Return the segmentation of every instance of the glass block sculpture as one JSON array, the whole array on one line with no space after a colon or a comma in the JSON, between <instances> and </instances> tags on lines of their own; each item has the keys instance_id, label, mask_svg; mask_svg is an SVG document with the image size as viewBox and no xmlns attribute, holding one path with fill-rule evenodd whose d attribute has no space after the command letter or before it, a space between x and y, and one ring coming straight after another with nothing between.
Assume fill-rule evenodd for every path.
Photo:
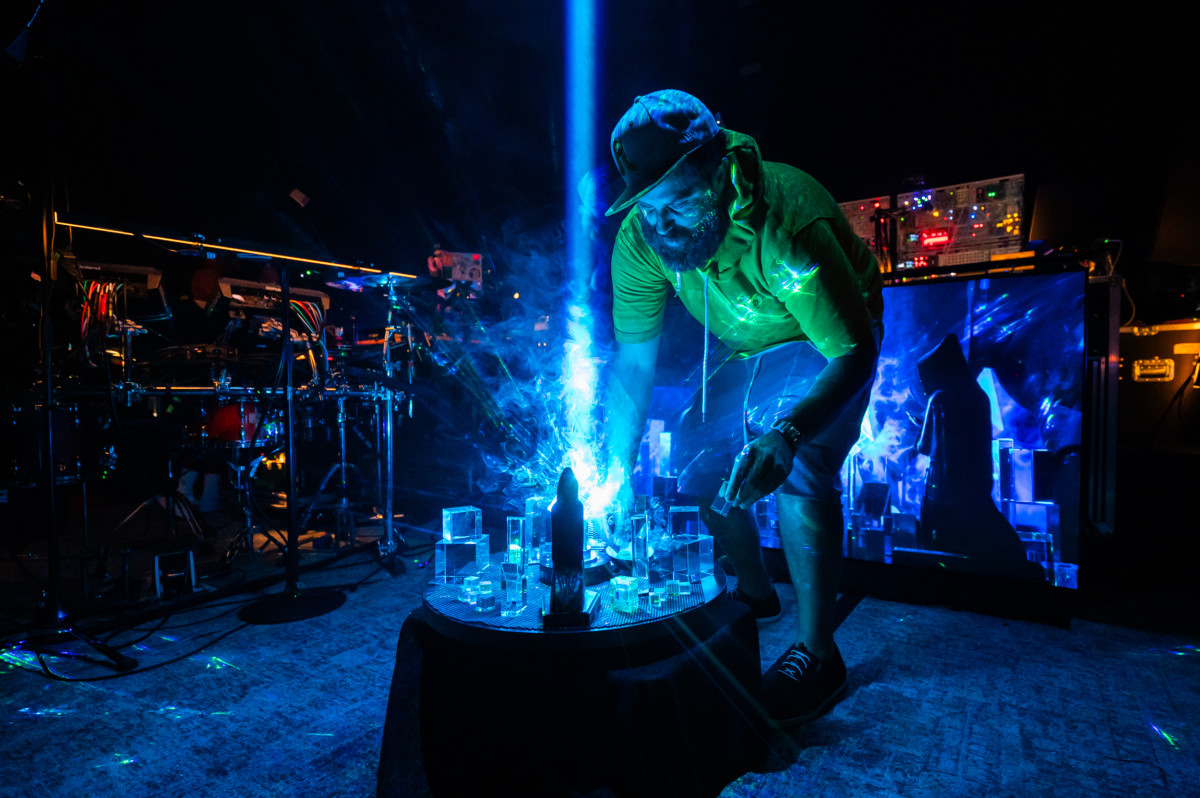
<instances>
[{"instance_id":1,"label":"glass block sculpture","mask_svg":"<svg viewBox=\"0 0 1200 798\"><path fill-rule=\"evenodd\" d=\"M709 535L702 533L698 508L693 506L676 506L669 509L669 527L671 534L670 542L672 558L672 577L682 583L697 582L714 572L713 538Z\"/></svg>"},{"instance_id":2,"label":"glass block sculpture","mask_svg":"<svg viewBox=\"0 0 1200 798\"><path fill-rule=\"evenodd\" d=\"M524 538L523 547L526 552L527 562L531 563L539 561L543 548L543 544L549 541L549 513L547 500L540 498L527 498L525 504L525 521L523 531Z\"/></svg>"},{"instance_id":3,"label":"glass block sculpture","mask_svg":"<svg viewBox=\"0 0 1200 798\"><path fill-rule=\"evenodd\" d=\"M626 576L617 576L610 579L611 603L614 611L628 614L637 612L639 603L639 597L637 581L634 577Z\"/></svg>"},{"instance_id":4,"label":"glass block sculpture","mask_svg":"<svg viewBox=\"0 0 1200 798\"><path fill-rule=\"evenodd\" d=\"M525 533L526 519L522 517L507 517L507 545L505 558L506 562L517 564L523 568L526 560Z\"/></svg>"},{"instance_id":5,"label":"glass block sculpture","mask_svg":"<svg viewBox=\"0 0 1200 798\"><path fill-rule=\"evenodd\" d=\"M631 558L633 576L637 581L639 594L648 594L650 590L650 561L649 538L650 531L647 517L643 514L633 516L632 523Z\"/></svg>"},{"instance_id":6,"label":"glass block sculpture","mask_svg":"<svg viewBox=\"0 0 1200 798\"><path fill-rule=\"evenodd\" d=\"M434 581L445 583L461 583L465 577L478 575L489 564L489 536L482 534L482 514L479 508L467 506L443 509L443 538L435 543L435 558Z\"/></svg>"}]
</instances>

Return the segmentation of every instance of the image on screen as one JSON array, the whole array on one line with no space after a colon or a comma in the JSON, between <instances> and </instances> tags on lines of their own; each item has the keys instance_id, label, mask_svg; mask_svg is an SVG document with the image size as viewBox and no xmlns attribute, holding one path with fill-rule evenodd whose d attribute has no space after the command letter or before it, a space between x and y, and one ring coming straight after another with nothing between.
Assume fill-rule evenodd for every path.
<instances>
[{"instance_id":1,"label":"image on screen","mask_svg":"<svg viewBox=\"0 0 1200 798\"><path fill-rule=\"evenodd\" d=\"M1080 510L1080 456L1084 384L1085 273L1024 274L894 285L885 289L884 335L870 407L862 423L862 435L843 466L843 505L846 517L845 556L857 559L984 574L1073 588L1077 586Z\"/></svg>"}]
</instances>

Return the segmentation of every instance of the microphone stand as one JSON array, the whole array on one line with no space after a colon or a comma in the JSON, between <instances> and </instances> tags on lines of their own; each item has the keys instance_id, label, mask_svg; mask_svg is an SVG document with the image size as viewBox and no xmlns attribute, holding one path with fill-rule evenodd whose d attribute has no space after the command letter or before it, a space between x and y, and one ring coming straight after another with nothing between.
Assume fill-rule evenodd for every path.
<instances>
[{"instance_id":1,"label":"microphone stand","mask_svg":"<svg viewBox=\"0 0 1200 798\"><path fill-rule=\"evenodd\" d=\"M393 374L390 346L394 332L397 328L396 310L400 300L396 291L396 281L389 276L387 283L388 292L387 299L388 304L382 365L386 379L384 409L384 445L386 449L384 460L385 467L384 482L385 497L383 515L383 539L378 542L379 557L394 576L404 568L397 555L404 538L395 530L394 481L395 391L392 380ZM407 341L409 349L409 381L411 384L411 364L412 350L411 339Z\"/></svg>"},{"instance_id":2,"label":"microphone stand","mask_svg":"<svg viewBox=\"0 0 1200 798\"><path fill-rule=\"evenodd\" d=\"M287 584L281 593L259 599L243 608L239 613L239 619L251 624L270 624L287 623L317 617L340 607L346 600L345 593L335 588L325 588L302 590L299 580L299 525L296 479L297 473L294 416L294 349L292 337L289 275L287 263L279 261L282 317L282 355L286 380L285 403L286 468L287 476L287 541L284 554Z\"/></svg>"}]
</instances>

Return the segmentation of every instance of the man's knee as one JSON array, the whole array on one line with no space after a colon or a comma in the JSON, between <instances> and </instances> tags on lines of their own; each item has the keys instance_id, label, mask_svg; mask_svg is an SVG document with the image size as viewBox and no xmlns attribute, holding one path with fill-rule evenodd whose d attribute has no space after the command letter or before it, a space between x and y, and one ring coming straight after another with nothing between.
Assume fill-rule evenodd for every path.
<instances>
[{"instance_id":1,"label":"man's knee","mask_svg":"<svg viewBox=\"0 0 1200 798\"><path fill-rule=\"evenodd\" d=\"M794 540L804 546L817 548L823 551L832 546L840 547L844 523L841 502L804 497L791 494L777 494L780 536L782 541Z\"/></svg>"}]
</instances>

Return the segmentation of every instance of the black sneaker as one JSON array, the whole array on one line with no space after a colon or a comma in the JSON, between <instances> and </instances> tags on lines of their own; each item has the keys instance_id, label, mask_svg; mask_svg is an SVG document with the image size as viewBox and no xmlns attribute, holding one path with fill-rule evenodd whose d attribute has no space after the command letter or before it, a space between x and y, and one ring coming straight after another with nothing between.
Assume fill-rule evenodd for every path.
<instances>
[{"instance_id":1,"label":"black sneaker","mask_svg":"<svg viewBox=\"0 0 1200 798\"><path fill-rule=\"evenodd\" d=\"M781 604L777 592L772 588L770 597L762 600L756 600L741 592L740 586L736 586L730 591L729 596L732 600L741 602L749 606L759 627L763 626L779 620L782 615Z\"/></svg>"},{"instance_id":2,"label":"black sneaker","mask_svg":"<svg viewBox=\"0 0 1200 798\"><path fill-rule=\"evenodd\" d=\"M811 721L827 710L845 691L847 684L847 673L845 665L839 653L833 661L823 662L801 644L786 651L763 676L762 685L765 708L780 725L797 725Z\"/></svg>"}]
</instances>

